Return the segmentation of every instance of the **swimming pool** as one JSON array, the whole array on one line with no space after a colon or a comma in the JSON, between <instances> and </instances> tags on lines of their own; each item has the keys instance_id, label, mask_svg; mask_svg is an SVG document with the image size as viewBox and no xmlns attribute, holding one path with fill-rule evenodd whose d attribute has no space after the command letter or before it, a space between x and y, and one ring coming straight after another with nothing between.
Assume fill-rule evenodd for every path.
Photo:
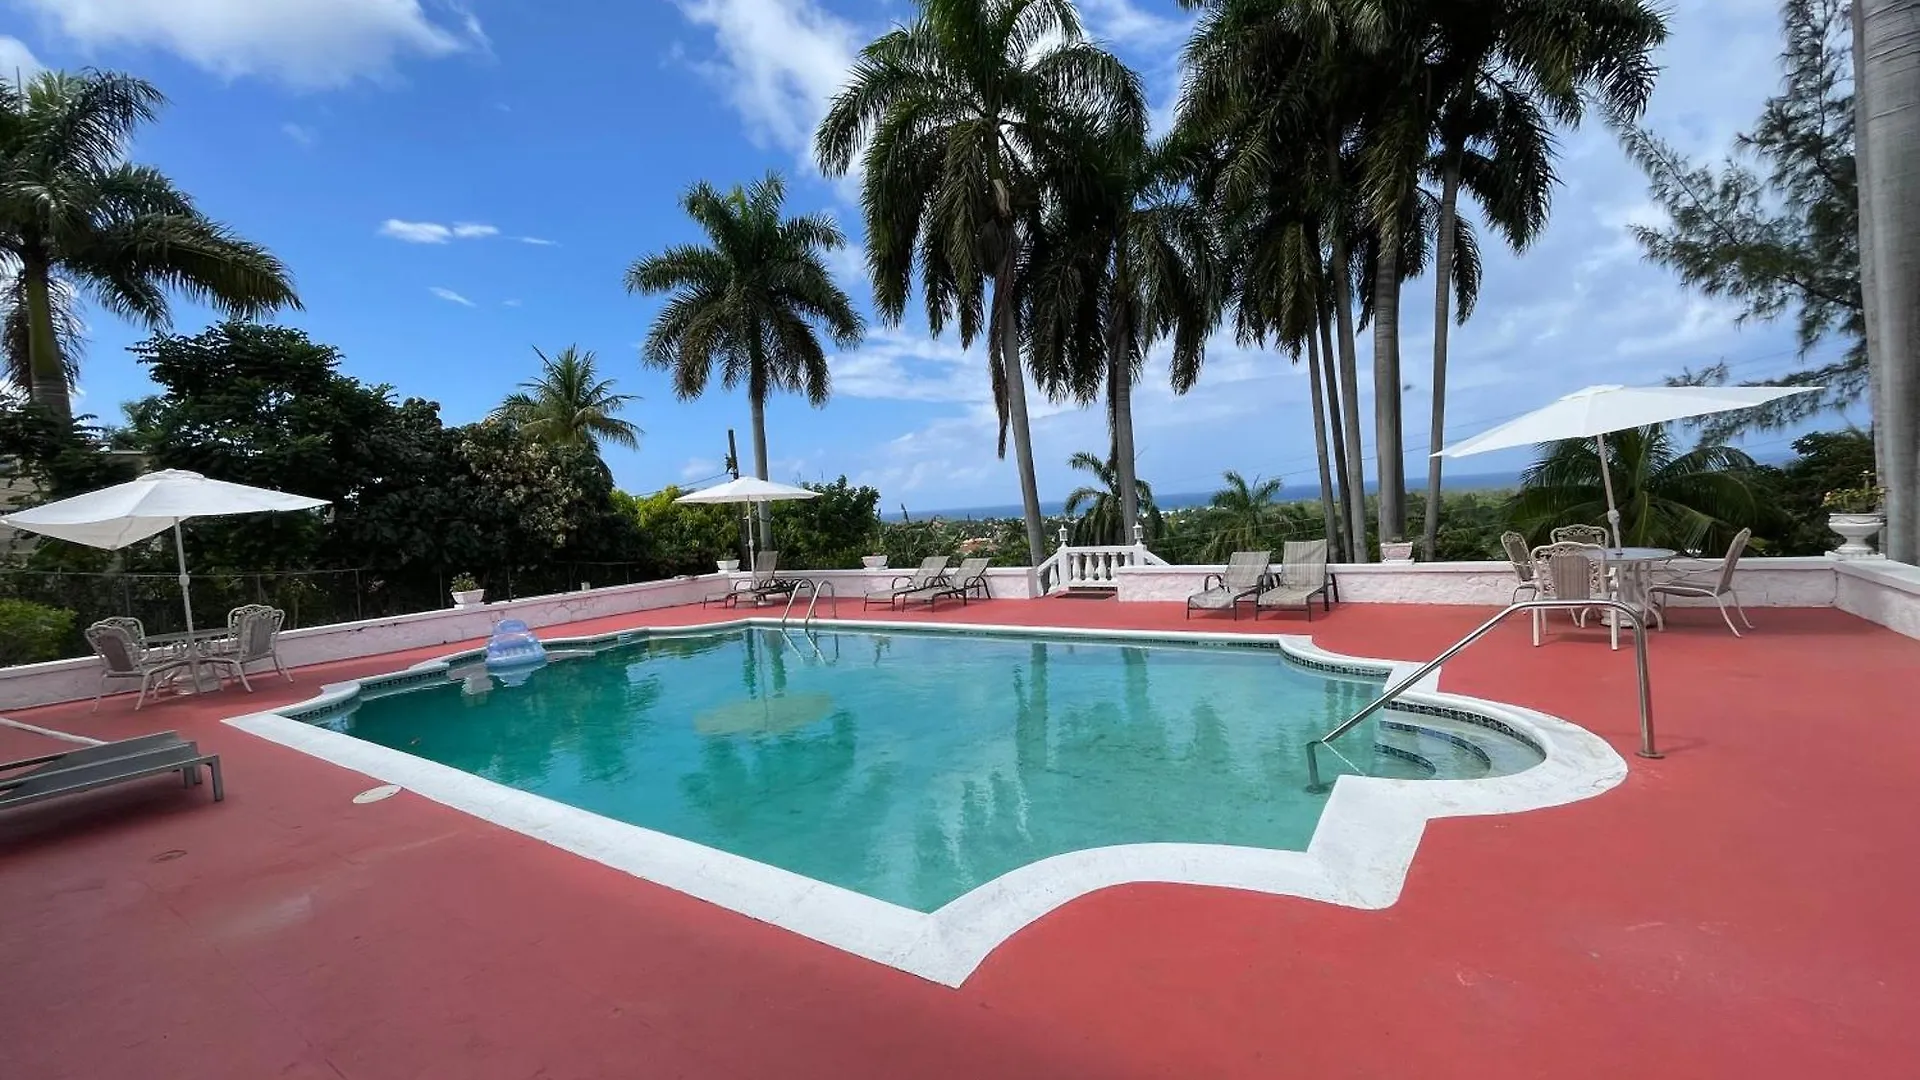
<instances>
[{"instance_id":1,"label":"swimming pool","mask_svg":"<svg viewBox=\"0 0 1920 1080\"><path fill-rule=\"evenodd\" d=\"M1384 685L1384 669L1317 670L1291 660L1269 640L1198 644L871 629L802 635L759 625L650 637L551 664L512 686L470 663L389 691L363 693L309 719L341 733L605 817L779 868L916 911L931 912L1018 868L1072 852L1134 844L1202 844L1304 852L1330 798L1307 790L1304 745L1365 704ZM1480 779L1527 770L1544 760L1539 747L1517 732L1464 722L1460 716L1396 711L1343 739L1341 753L1365 775L1406 780Z\"/></svg>"}]
</instances>

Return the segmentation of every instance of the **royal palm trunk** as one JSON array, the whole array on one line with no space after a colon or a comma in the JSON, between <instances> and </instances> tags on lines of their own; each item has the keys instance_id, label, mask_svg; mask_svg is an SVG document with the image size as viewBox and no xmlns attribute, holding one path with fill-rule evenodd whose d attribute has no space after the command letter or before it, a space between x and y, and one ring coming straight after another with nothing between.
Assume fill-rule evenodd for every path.
<instances>
[{"instance_id":1,"label":"royal palm trunk","mask_svg":"<svg viewBox=\"0 0 1920 1080\"><path fill-rule=\"evenodd\" d=\"M1029 548L1029 565L1037 565L1046 555L1029 425L1023 365L1020 360L1020 335L1013 303L1014 262L1010 244L1009 251L1003 255L994 279L993 312L990 332L998 338L999 361L1004 379L1007 411L1022 494L1024 516Z\"/></svg>"},{"instance_id":2,"label":"royal palm trunk","mask_svg":"<svg viewBox=\"0 0 1920 1080\"><path fill-rule=\"evenodd\" d=\"M1920 197L1920 0L1858 0L1856 71L1865 102L1866 126L1857 136L1867 152L1859 156L1865 304L1870 350L1877 329L1879 356L1870 356L1878 398L1876 438L1884 444L1882 483L1887 490L1888 556L1905 563L1920 561L1920 325Z\"/></svg>"},{"instance_id":3,"label":"royal palm trunk","mask_svg":"<svg viewBox=\"0 0 1920 1080\"><path fill-rule=\"evenodd\" d=\"M1458 151L1449 150L1443 172L1435 277L1433 374L1426 505L1423 526L1423 549L1429 562L1436 558L1437 536L1441 503L1442 459L1437 452L1443 447L1448 341L1451 322L1451 291L1460 172Z\"/></svg>"},{"instance_id":4,"label":"royal palm trunk","mask_svg":"<svg viewBox=\"0 0 1920 1080\"><path fill-rule=\"evenodd\" d=\"M1334 470L1338 483L1339 509L1344 557L1348 561L1364 561L1364 551L1356 549L1351 523L1356 519L1355 500L1360 496L1348 480L1349 469L1343 417L1345 394L1339 391L1339 381L1330 318L1323 312L1318 321L1320 359L1323 370L1323 386L1327 399L1327 420L1334 461ZM1357 514L1365 514L1363 506Z\"/></svg>"},{"instance_id":5,"label":"royal palm trunk","mask_svg":"<svg viewBox=\"0 0 1920 1080\"><path fill-rule=\"evenodd\" d=\"M51 269L43 260L28 260L21 269L26 296L31 384L29 388L30 400L64 420L72 417L70 389L53 319Z\"/></svg>"},{"instance_id":6,"label":"royal palm trunk","mask_svg":"<svg viewBox=\"0 0 1920 1080\"><path fill-rule=\"evenodd\" d=\"M1315 438L1318 475L1326 538L1330 549L1335 551L1339 549L1339 532L1333 490L1325 416L1326 412L1317 344L1313 331L1309 330L1307 337L1307 361L1309 370L1311 409Z\"/></svg>"},{"instance_id":7,"label":"royal palm trunk","mask_svg":"<svg viewBox=\"0 0 1920 1080\"><path fill-rule=\"evenodd\" d=\"M1379 537L1384 542L1402 537L1405 528L1403 451L1401 434L1400 371L1398 352L1398 239L1389 228L1381 230L1374 288L1374 329L1375 439Z\"/></svg>"}]
</instances>

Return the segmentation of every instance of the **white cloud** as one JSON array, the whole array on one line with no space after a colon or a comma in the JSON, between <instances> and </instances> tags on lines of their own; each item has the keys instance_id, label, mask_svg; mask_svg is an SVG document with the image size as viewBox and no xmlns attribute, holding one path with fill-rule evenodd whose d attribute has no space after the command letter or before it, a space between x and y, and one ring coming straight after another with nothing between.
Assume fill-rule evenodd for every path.
<instances>
[{"instance_id":1,"label":"white cloud","mask_svg":"<svg viewBox=\"0 0 1920 1080\"><path fill-rule=\"evenodd\" d=\"M497 236L500 231L497 227L487 224L457 223L450 225L431 222L412 222L399 219L387 219L376 232L380 235L410 243L427 244L444 244L455 239L481 239Z\"/></svg>"},{"instance_id":2,"label":"white cloud","mask_svg":"<svg viewBox=\"0 0 1920 1080\"><path fill-rule=\"evenodd\" d=\"M21 81L30 80L44 70L44 66L34 55L25 43L16 38L0 34L0 79L11 82L17 79Z\"/></svg>"},{"instance_id":3,"label":"white cloud","mask_svg":"<svg viewBox=\"0 0 1920 1080\"><path fill-rule=\"evenodd\" d=\"M700 458L690 458L679 469L679 479L683 482L692 482L710 479L723 470L722 463L712 459Z\"/></svg>"},{"instance_id":4,"label":"white cloud","mask_svg":"<svg viewBox=\"0 0 1920 1080\"><path fill-rule=\"evenodd\" d=\"M485 52L490 46L477 18L453 2L435 3L433 14L417 0L16 0L16 5L38 11L46 23L84 48L141 47L166 50L224 78L263 77L303 90L337 87L363 77L384 78L401 57L437 58L464 52Z\"/></svg>"},{"instance_id":5,"label":"white cloud","mask_svg":"<svg viewBox=\"0 0 1920 1080\"><path fill-rule=\"evenodd\" d=\"M317 133L310 127L291 122L281 124L281 130L290 140L303 147L310 147L316 144L318 140Z\"/></svg>"},{"instance_id":6,"label":"white cloud","mask_svg":"<svg viewBox=\"0 0 1920 1080\"><path fill-rule=\"evenodd\" d=\"M522 306L523 300L516 298L502 300L502 306L512 308L518 308Z\"/></svg>"},{"instance_id":7,"label":"white cloud","mask_svg":"<svg viewBox=\"0 0 1920 1080\"><path fill-rule=\"evenodd\" d=\"M440 286L431 286L428 290L433 296L446 301L470 308L477 306L474 302L454 290Z\"/></svg>"},{"instance_id":8,"label":"white cloud","mask_svg":"<svg viewBox=\"0 0 1920 1080\"><path fill-rule=\"evenodd\" d=\"M688 61L693 68L709 78L746 122L748 134L757 144L780 147L809 162L812 135L832 96L840 90L866 34L811 0L675 0L682 14L693 24L712 30L717 54L713 59Z\"/></svg>"},{"instance_id":9,"label":"white cloud","mask_svg":"<svg viewBox=\"0 0 1920 1080\"><path fill-rule=\"evenodd\" d=\"M1185 40L1192 26L1191 19L1164 16L1143 10L1129 0L1082 0L1081 7L1087 31L1095 40L1111 45L1127 45L1145 48L1165 48L1179 45Z\"/></svg>"},{"instance_id":10,"label":"white cloud","mask_svg":"<svg viewBox=\"0 0 1920 1080\"><path fill-rule=\"evenodd\" d=\"M558 241L531 236L515 236L514 239L524 244L539 246L558 246Z\"/></svg>"}]
</instances>

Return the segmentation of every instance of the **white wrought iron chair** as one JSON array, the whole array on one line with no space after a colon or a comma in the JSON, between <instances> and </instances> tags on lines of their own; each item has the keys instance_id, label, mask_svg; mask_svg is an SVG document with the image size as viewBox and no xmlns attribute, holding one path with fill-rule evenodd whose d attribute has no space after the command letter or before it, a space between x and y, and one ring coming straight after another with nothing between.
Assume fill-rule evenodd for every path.
<instances>
[{"instance_id":1,"label":"white wrought iron chair","mask_svg":"<svg viewBox=\"0 0 1920 1080\"><path fill-rule=\"evenodd\" d=\"M1604 549L1599 546L1569 542L1559 542L1536 548L1532 553L1535 584L1542 598L1567 601L1610 599L1609 569ZM1533 645L1539 647L1546 613L1545 609L1534 609L1533 614ZM1612 649L1619 649L1619 619L1608 619ZM1573 611L1575 624L1584 627L1584 610Z\"/></svg>"},{"instance_id":2,"label":"white wrought iron chair","mask_svg":"<svg viewBox=\"0 0 1920 1080\"><path fill-rule=\"evenodd\" d=\"M269 662L289 683L294 680L277 653L277 637L283 625L285 616L281 610L261 605L249 605L232 613L229 621L233 630L232 637L211 642L200 661L207 666L229 670L248 692L252 692L244 669L250 664Z\"/></svg>"},{"instance_id":3,"label":"white wrought iron chair","mask_svg":"<svg viewBox=\"0 0 1920 1080\"><path fill-rule=\"evenodd\" d=\"M1611 546L1610 532L1604 527L1584 524L1576 524L1556 528L1550 531L1549 538L1552 543L1580 543L1605 548Z\"/></svg>"},{"instance_id":4,"label":"white wrought iron chair","mask_svg":"<svg viewBox=\"0 0 1920 1080\"><path fill-rule=\"evenodd\" d=\"M94 699L93 710L97 711L100 700L112 680L139 680L139 693L135 708L139 710L159 678L190 665L192 661L183 652L151 650L144 643L144 633L138 633L139 620L122 617L114 617L94 624L84 631L84 637L105 666Z\"/></svg>"}]
</instances>

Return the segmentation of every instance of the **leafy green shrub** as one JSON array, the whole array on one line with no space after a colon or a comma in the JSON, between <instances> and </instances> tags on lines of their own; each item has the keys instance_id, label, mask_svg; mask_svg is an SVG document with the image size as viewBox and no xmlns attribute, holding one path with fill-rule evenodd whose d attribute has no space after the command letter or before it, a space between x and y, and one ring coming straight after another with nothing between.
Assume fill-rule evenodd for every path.
<instances>
[{"instance_id":1,"label":"leafy green shrub","mask_svg":"<svg viewBox=\"0 0 1920 1080\"><path fill-rule=\"evenodd\" d=\"M73 611L16 599L0 599L0 666L11 666L57 659L71 650L75 617Z\"/></svg>"}]
</instances>

